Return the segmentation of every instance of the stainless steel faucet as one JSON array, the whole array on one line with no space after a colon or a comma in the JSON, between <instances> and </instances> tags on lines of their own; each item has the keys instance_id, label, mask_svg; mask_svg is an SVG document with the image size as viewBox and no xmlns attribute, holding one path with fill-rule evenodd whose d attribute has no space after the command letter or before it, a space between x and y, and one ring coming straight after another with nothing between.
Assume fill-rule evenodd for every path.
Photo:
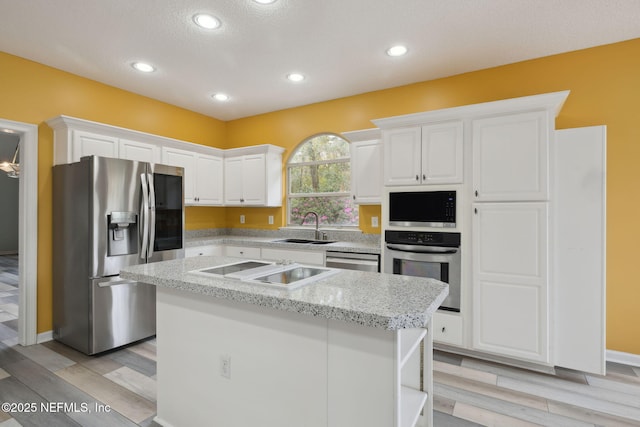
<instances>
[{"instance_id":1,"label":"stainless steel faucet","mask_svg":"<svg viewBox=\"0 0 640 427\"><path fill-rule=\"evenodd\" d=\"M321 236L319 229L319 217L317 213L312 211L310 211L305 214L301 223L302 226L309 215L314 215L315 217L315 240L320 240Z\"/></svg>"}]
</instances>

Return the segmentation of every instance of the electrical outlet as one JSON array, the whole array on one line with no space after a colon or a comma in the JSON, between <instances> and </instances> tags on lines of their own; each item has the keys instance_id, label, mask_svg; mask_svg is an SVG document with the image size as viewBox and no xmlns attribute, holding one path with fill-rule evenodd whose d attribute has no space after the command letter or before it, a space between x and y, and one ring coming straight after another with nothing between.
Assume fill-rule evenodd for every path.
<instances>
[{"instance_id":1,"label":"electrical outlet","mask_svg":"<svg viewBox=\"0 0 640 427\"><path fill-rule=\"evenodd\" d=\"M374 229L375 228L379 227L379 220L377 216L372 216L371 219L371 225Z\"/></svg>"},{"instance_id":2,"label":"electrical outlet","mask_svg":"<svg viewBox=\"0 0 640 427\"><path fill-rule=\"evenodd\" d=\"M245 223L245 215L240 215L240 223L243 224Z\"/></svg>"},{"instance_id":3,"label":"electrical outlet","mask_svg":"<svg viewBox=\"0 0 640 427\"><path fill-rule=\"evenodd\" d=\"M274 217L273 215L269 215L268 218L268 223L269 225L273 225L274 223Z\"/></svg>"},{"instance_id":4,"label":"electrical outlet","mask_svg":"<svg viewBox=\"0 0 640 427\"><path fill-rule=\"evenodd\" d=\"M231 371L231 363L230 356L228 355L224 355L220 357L220 375L223 377L230 379Z\"/></svg>"}]
</instances>

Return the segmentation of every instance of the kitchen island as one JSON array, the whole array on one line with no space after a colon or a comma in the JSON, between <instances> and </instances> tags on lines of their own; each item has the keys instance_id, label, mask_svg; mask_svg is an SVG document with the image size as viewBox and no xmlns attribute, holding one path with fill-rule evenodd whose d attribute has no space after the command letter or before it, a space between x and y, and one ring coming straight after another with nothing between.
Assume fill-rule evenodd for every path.
<instances>
[{"instance_id":1,"label":"kitchen island","mask_svg":"<svg viewBox=\"0 0 640 427\"><path fill-rule=\"evenodd\" d=\"M243 261L235 258L204 256L129 267L121 271L121 277L157 285L158 404L157 423L169 427L211 425L230 427L243 426L376 427L432 425L431 343L430 318L449 292L446 284L435 280L344 270L297 289L289 290L238 280L200 274L193 271Z\"/></svg>"}]
</instances>

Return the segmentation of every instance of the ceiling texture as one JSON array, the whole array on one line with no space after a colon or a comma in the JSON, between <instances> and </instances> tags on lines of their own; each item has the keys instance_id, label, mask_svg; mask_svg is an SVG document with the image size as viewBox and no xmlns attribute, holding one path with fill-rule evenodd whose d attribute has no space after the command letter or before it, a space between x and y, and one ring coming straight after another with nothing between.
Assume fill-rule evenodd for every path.
<instances>
[{"instance_id":1,"label":"ceiling texture","mask_svg":"<svg viewBox=\"0 0 640 427\"><path fill-rule=\"evenodd\" d=\"M0 0L0 50L87 78L223 120L229 120L462 73L640 37L640 0L278 0L269 6L246 0ZM193 15L204 12L215 16L223 23L217 30L204 30L194 25ZM401 57L388 57L384 51L395 44L406 44L409 53ZM144 75L130 67L133 61L145 61L156 67L156 71ZM307 79L298 83L289 82L286 77L291 72L301 72ZM227 102L214 101L211 96L220 91L230 96Z\"/></svg>"}]
</instances>

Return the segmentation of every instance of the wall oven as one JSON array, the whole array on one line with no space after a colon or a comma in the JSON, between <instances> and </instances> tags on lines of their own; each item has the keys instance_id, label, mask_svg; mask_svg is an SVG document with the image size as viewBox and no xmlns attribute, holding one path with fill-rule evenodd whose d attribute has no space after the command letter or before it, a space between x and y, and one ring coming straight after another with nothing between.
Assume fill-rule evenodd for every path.
<instances>
[{"instance_id":1,"label":"wall oven","mask_svg":"<svg viewBox=\"0 0 640 427\"><path fill-rule=\"evenodd\" d=\"M449 294L440 307L441 310L460 312L461 264L460 233L454 232L431 232L396 230L387 230L385 234L384 257L384 273L437 279L449 284Z\"/></svg>"}]
</instances>

